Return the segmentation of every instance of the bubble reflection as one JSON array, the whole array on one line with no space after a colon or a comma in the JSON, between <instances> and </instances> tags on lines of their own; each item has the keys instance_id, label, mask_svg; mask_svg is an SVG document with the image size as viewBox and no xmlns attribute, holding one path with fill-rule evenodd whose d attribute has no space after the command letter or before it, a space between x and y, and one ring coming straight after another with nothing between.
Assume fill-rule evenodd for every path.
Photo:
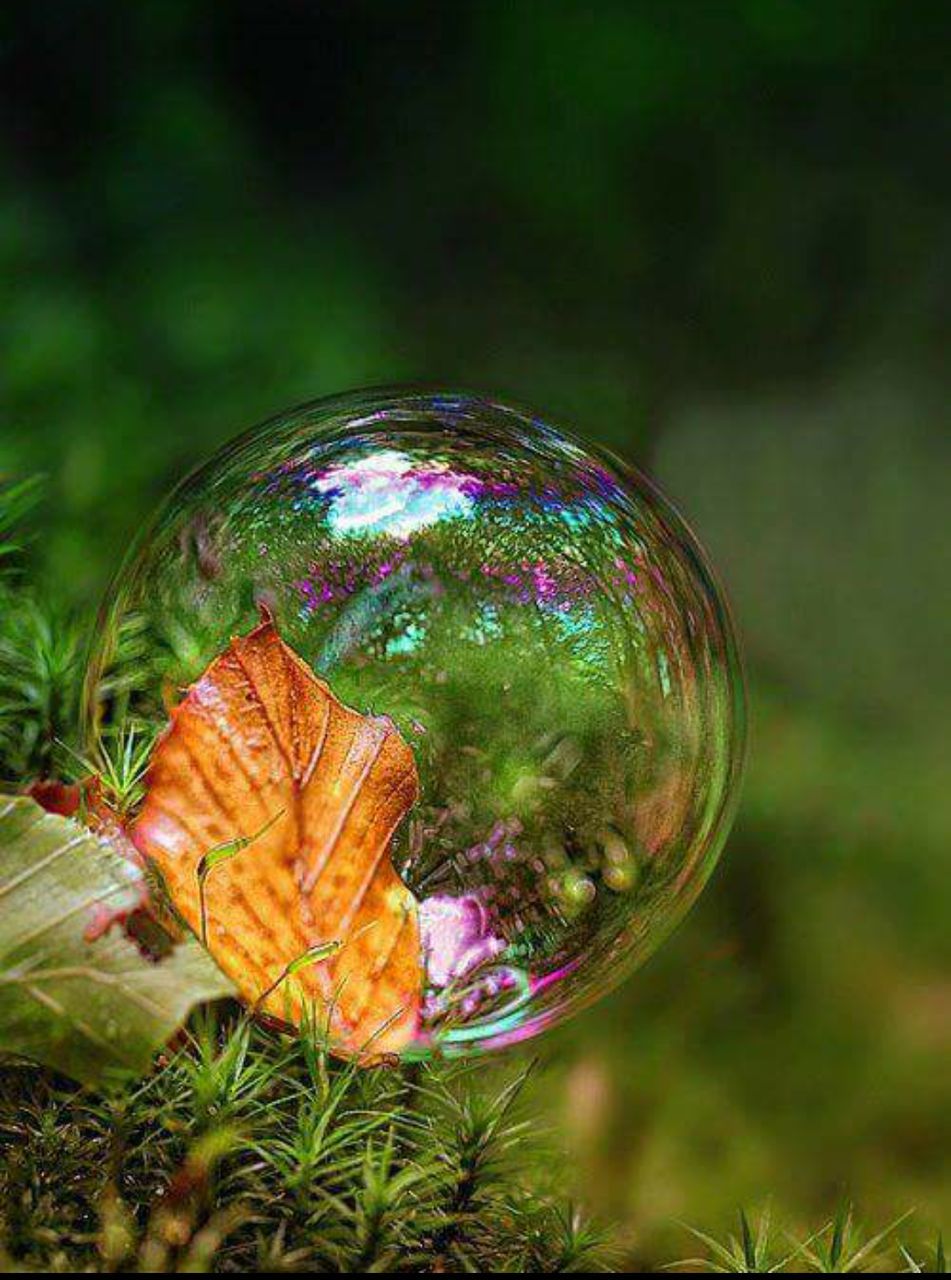
<instances>
[{"instance_id":1,"label":"bubble reflection","mask_svg":"<svg viewBox=\"0 0 951 1280\"><path fill-rule=\"evenodd\" d=\"M422 798L394 844L395 864L419 902L426 976L424 1014L413 1053L462 1052L508 1044L535 1034L612 986L649 954L695 899L716 861L732 811L742 756L742 682L728 615L705 556L677 515L638 474L521 412L474 397L396 391L357 395L316 403L267 423L215 458L175 494L127 565L110 598L93 666L94 722L124 709L161 722L172 690L190 683L236 632L248 629L266 603L285 638L348 705L391 718L415 751ZM124 638L132 631L154 660L137 669L123 661Z\"/></svg>"}]
</instances>

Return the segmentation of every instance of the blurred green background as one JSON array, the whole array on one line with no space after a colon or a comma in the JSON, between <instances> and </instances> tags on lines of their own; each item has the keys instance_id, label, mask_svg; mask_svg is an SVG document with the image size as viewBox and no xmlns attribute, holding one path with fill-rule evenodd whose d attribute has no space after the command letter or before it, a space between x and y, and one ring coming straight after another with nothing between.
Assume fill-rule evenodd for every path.
<instances>
[{"instance_id":1,"label":"blurred green background","mask_svg":"<svg viewBox=\"0 0 951 1280\"><path fill-rule=\"evenodd\" d=\"M422 378L522 400L646 466L688 514L728 581L749 661L752 748L743 805L719 875L689 921L638 978L544 1045L535 1101L570 1150L569 1177L596 1211L619 1220L632 1257L648 1262L678 1256L688 1245L676 1219L718 1229L739 1206L766 1202L790 1225L814 1222L845 1192L878 1224L916 1205L922 1229L951 1222L951 972L948 929L951 799L944 743L950 711L948 310L950 301L951 5L891 0L742 0L729 4L600 0L375 3L35 0L0 14L0 327L0 476L49 475L34 573L56 597L92 611L128 540L169 485L231 435L283 406L356 385Z\"/></svg>"}]
</instances>

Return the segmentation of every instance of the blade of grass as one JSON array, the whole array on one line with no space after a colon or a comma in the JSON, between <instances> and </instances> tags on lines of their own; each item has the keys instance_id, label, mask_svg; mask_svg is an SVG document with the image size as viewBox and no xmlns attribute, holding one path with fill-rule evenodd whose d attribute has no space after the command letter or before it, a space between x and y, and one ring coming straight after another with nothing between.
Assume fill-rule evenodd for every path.
<instances>
[{"instance_id":1,"label":"blade of grass","mask_svg":"<svg viewBox=\"0 0 951 1280\"><path fill-rule=\"evenodd\" d=\"M282 971L275 981L258 996L254 1006L254 1012L258 1011L261 1005L288 979L305 968L315 964L323 962L341 950L344 944L339 940L333 940L328 942L317 944L309 948L291 961Z\"/></svg>"},{"instance_id":2,"label":"blade of grass","mask_svg":"<svg viewBox=\"0 0 951 1280\"><path fill-rule=\"evenodd\" d=\"M200 936L202 945L207 947L207 927L206 884L208 877L213 869L249 848L273 828L286 811L282 809L275 814L257 831L251 835L238 837L214 847L201 857L196 868L196 879L198 884L200 915Z\"/></svg>"}]
</instances>

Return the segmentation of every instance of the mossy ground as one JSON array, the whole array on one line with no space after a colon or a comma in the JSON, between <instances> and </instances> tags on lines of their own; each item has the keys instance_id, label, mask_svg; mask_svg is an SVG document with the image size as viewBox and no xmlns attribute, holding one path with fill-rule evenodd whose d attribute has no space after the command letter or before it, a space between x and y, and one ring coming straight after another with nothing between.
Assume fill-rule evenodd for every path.
<instances>
[{"instance_id":1,"label":"mossy ground","mask_svg":"<svg viewBox=\"0 0 951 1280\"><path fill-rule=\"evenodd\" d=\"M111 1271L558 1272L640 1267L636 1240L622 1247L557 1195L557 1155L524 1112L521 1095L526 1074L444 1067L366 1070L333 1062L309 1037L281 1038L229 1010L200 1015L147 1078L95 1094L27 1065L0 1069L0 1271L107 1272ZM684 1227L685 1251L701 1255L670 1264L693 1271L831 1273L890 1270L945 1274L943 1243L909 1243L915 1234L907 1220L864 1231L845 1205L832 1221L795 1236L763 1215L752 1219L741 1213L736 1236L718 1238Z\"/></svg>"},{"instance_id":2,"label":"mossy ground","mask_svg":"<svg viewBox=\"0 0 951 1280\"><path fill-rule=\"evenodd\" d=\"M490 1091L476 1087L472 1073L458 1069L366 1070L335 1063L307 1036L285 1040L236 1016L201 1015L149 1078L94 1095L30 1067L6 1067L0 1075L0 1209L5 1266L59 1270L227 1270L420 1271L498 1270L557 1271L597 1265L603 1237L555 1196L530 1125L517 1113L522 1076L513 1076Z\"/></svg>"}]
</instances>

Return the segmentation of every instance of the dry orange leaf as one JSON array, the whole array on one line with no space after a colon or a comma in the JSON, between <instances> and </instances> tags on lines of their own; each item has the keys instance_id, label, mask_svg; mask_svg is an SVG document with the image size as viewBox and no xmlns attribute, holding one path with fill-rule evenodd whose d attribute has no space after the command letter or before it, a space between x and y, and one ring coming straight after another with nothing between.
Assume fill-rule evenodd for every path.
<instances>
[{"instance_id":1,"label":"dry orange leaf","mask_svg":"<svg viewBox=\"0 0 951 1280\"><path fill-rule=\"evenodd\" d=\"M327 1016L334 1045L345 1053L378 1055L400 1051L417 1029L422 985L422 960L416 902L391 866L390 843L397 826L418 798L418 779L413 754L389 719L365 716L343 705L281 638L269 618L253 632L231 642L172 713L172 724L157 746L148 772L146 798L132 833L137 847L161 870L173 902L197 934L203 925L198 866L209 851L239 840L246 846L208 873L203 892L208 949L248 1000L282 1019L299 1022L313 1004ZM306 951L327 946L326 959L300 967L286 983L280 978Z\"/></svg>"}]
</instances>

